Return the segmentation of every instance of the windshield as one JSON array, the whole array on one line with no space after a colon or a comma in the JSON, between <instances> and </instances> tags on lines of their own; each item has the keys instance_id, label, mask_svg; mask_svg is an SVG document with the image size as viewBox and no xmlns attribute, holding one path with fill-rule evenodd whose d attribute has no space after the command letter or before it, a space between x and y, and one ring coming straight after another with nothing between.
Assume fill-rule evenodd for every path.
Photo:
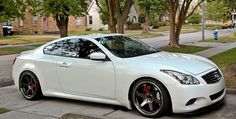
<instances>
[{"instance_id":1,"label":"windshield","mask_svg":"<svg viewBox=\"0 0 236 119\"><path fill-rule=\"evenodd\" d=\"M137 56L145 55L153 53L156 53L160 51L140 41L136 40L134 40L126 36L118 35L116 36L111 36L99 38L95 39L99 42L105 47L113 54L119 57L124 58L132 57Z\"/></svg>"}]
</instances>

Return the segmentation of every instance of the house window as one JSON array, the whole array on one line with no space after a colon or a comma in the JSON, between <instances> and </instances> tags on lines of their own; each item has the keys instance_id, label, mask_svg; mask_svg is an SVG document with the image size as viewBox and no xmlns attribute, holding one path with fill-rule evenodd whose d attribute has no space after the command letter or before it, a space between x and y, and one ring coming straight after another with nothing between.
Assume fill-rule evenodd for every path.
<instances>
[{"instance_id":1,"label":"house window","mask_svg":"<svg viewBox=\"0 0 236 119\"><path fill-rule=\"evenodd\" d=\"M21 18L19 18L19 26L21 26L22 28L23 24L23 19Z\"/></svg>"},{"instance_id":2,"label":"house window","mask_svg":"<svg viewBox=\"0 0 236 119\"><path fill-rule=\"evenodd\" d=\"M33 16L33 26L37 26L38 22L38 17L37 16Z\"/></svg>"},{"instance_id":3,"label":"house window","mask_svg":"<svg viewBox=\"0 0 236 119\"><path fill-rule=\"evenodd\" d=\"M81 21L79 17L77 18L76 19L76 24L77 26L81 25Z\"/></svg>"},{"instance_id":4,"label":"house window","mask_svg":"<svg viewBox=\"0 0 236 119\"><path fill-rule=\"evenodd\" d=\"M89 16L89 24L93 24L92 17L93 16Z\"/></svg>"}]
</instances>

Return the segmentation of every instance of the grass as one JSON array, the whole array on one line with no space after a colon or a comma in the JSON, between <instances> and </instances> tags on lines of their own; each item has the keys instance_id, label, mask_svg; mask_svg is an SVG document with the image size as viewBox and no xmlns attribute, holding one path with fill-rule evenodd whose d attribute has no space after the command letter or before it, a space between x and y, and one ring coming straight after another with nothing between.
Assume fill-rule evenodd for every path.
<instances>
[{"instance_id":1,"label":"grass","mask_svg":"<svg viewBox=\"0 0 236 119\"><path fill-rule=\"evenodd\" d=\"M189 54L197 52L208 49L210 47L202 47L196 46L182 45L181 48L173 48L166 46L168 47L163 47L158 49L169 52L173 52L184 53L189 53Z\"/></svg>"},{"instance_id":2,"label":"grass","mask_svg":"<svg viewBox=\"0 0 236 119\"><path fill-rule=\"evenodd\" d=\"M221 37L217 40L212 39L214 38L206 39L199 42L214 42L225 43L229 43L236 42L236 32L234 33L233 33L223 37Z\"/></svg>"},{"instance_id":3,"label":"grass","mask_svg":"<svg viewBox=\"0 0 236 119\"><path fill-rule=\"evenodd\" d=\"M187 33L201 31L202 29L202 25L200 24L193 25L191 24L184 24L182 27L181 33ZM208 30L222 29L222 27L223 25L208 24L207 24L205 29ZM168 26L162 26L157 29L154 31L161 32L169 32L170 27Z\"/></svg>"},{"instance_id":4,"label":"grass","mask_svg":"<svg viewBox=\"0 0 236 119\"><path fill-rule=\"evenodd\" d=\"M216 55L209 58L211 60L214 62L220 67L224 74L226 81L226 86L229 88L236 88L236 60L235 61L236 57L236 48L232 48L234 49L231 49L222 53L220 53Z\"/></svg>"},{"instance_id":5,"label":"grass","mask_svg":"<svg viewBox=\"0 0 236 119\"><path fill-rule=\"evenodd\" d=\"M142 39L146 38L157 37L162 36L162 34L152 33L141 33L137 34L129 34L128 36L138 39Z\"/></svg>"},{"instance_id":6,"label":"grass","mask_svg":"<svg viewBox=\"0 0 236 119\"><path fill-rule=\"evenodd\" d=\"M35 48L40 46L43 44L37 44L33 45L24 46L14 47L6 47L0 48L0 55L3 55L16 54L20 53L24 51L35 49Z\"/></svg>"},{"instance_id":7,"label":"grass","mask_svg":"<svg viewBox=\"0 0 236 119\"><path fill-rule=\"evenodd\" d=\"M10 45L25 44L34 43L43 42L47 42L53 40L57 38L57 36L53 35L14 35L16 36L12 36L0 37L0 45Z\"/></svg>"},{"instance_id":8,"label":"grass","mask_svg":"<svg viewBox=\"0 0 236 119\"><path fill-rule=\"evenodd\" d=\"M142 30L125 30L125 34L131 37L139 39L145 38L156 37L162 36L162 34L154 33L142 33ZM106 34L111 32L107 30L100 31L98 30L92 30L90 31L81 31L75 32L77 31L71 32L69 32L69 35L82 35L93 34L97 34L95 33L100 34Z\"/></svg>"},{"instance_id":9,"label":"grass","mask_svg":"<svg viewBox=\"0 0 236 119\"><path fill-rule=\"evenodd\" d=\"M0 114L1 114L11 111L5 108L1 108L0 106Z\"/></svg>"},{"instance_id":10,"label":"grass","mask_svg":"<svg viewBox=\"0 0 236 119\"><path fill-rule=\"evenodd\" d=\"M217 55L210 57L209 59L216 63L220 68L224 68L230 65L231 64L236 63L236 48L232 48L234 49L231 49L222 53L217 54Z\"/></svg>"}]
</instances>

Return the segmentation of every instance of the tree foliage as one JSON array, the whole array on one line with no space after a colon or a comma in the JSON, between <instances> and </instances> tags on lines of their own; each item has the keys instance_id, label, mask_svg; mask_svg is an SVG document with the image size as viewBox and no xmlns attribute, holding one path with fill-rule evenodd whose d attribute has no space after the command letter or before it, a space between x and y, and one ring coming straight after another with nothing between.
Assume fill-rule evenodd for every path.
<instances>
[{"instance_id":1,"label":"tree foliage","mask_svg":"<svg viewBox=\"0 0 236 119\"><path fill-rule=\"evenodd\" d=\"M22 18L24 18L24 14L26 7L26 6L22 0L0 0L0 22L8 22L8 21L17 17L24 19Z\"/></svg>"},{"instance_id":2,"label":"tree foliage","mask_svg":"<svg viewBox=\"0 0 236 119\"><path fill-rule=\"evenodd\" d=\"M68 26L69 16L83 16L87 14L87 2L84 0L26 0L27 4L32 7L31 12L33 14L39 14L47 16L52 16L55 20L57 24L58 29L59 27L61 37L69 36L68 35Z\"/></svg>"},{"instance_id":3,"label":"tree foliage","mask_svg":"<svg viewBox=\"0 0 236 119\"><path fill-rule=\"evenodd\" d=\"M188 23L190 23L194 25L195 24L199 24L201 21L201 15L198 13L194 13L187 19L188 21Z\"/></svg>"},{"instance_id":4,"label":"tree foliage","mask_svg":"<svg viewBox=\"0 0 236 119\"><path fill-rule=\"evenodd\" d=\"M232 11L236 10L236 0L221 0L219 1L223 1L227 7L231 9L231 11Z\"/></svg>"},{"instance_id":5,"label":"tree foliage","mask_svg":"<svg viewBox=\"0 0 236 119\"><path fill-rule=\"evenodd\" d=\"M206 4L206 18L210 20L216 20L214 21L221 20L226 20L228 18L228 14L230 10L229 7L227 7L224 1L220 0L216 0L212 1L208 1Z\"/></svg>"}]
</instances>

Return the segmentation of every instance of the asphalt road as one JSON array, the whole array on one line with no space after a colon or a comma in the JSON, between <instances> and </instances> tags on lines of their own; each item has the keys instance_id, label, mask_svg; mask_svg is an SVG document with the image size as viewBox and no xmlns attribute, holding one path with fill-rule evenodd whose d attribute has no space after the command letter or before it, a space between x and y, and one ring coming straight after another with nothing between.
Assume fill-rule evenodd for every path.
<instances>
[{"instance_id":1,"label":"asphalt road","mask_svg":"<svg viewBox=\"0 0 236 119\"><path fill-rule=\"evenodd\" d=\"M57 98L45 98L40 100L34 101L29 101L23 98L19 92L18 92L14 86L4 87L0 88L0 106L13 110L7 113L0 114L0 119L54 119L58 118L67 113L73 113L81 115L85 115L89 116L106 118L113 119L146 119L134 110L130 111L122 111L121 108L113 105L109 105L101 104L72 100ZM179 114L170 114L166 116L161 117L161 119L178 119L182 118L211 119L235 119L236 115L236 95L227 95L225 102L225 104L215 108L209 109L203 113L193 115Z\"/></svg>"}]
</instances>

